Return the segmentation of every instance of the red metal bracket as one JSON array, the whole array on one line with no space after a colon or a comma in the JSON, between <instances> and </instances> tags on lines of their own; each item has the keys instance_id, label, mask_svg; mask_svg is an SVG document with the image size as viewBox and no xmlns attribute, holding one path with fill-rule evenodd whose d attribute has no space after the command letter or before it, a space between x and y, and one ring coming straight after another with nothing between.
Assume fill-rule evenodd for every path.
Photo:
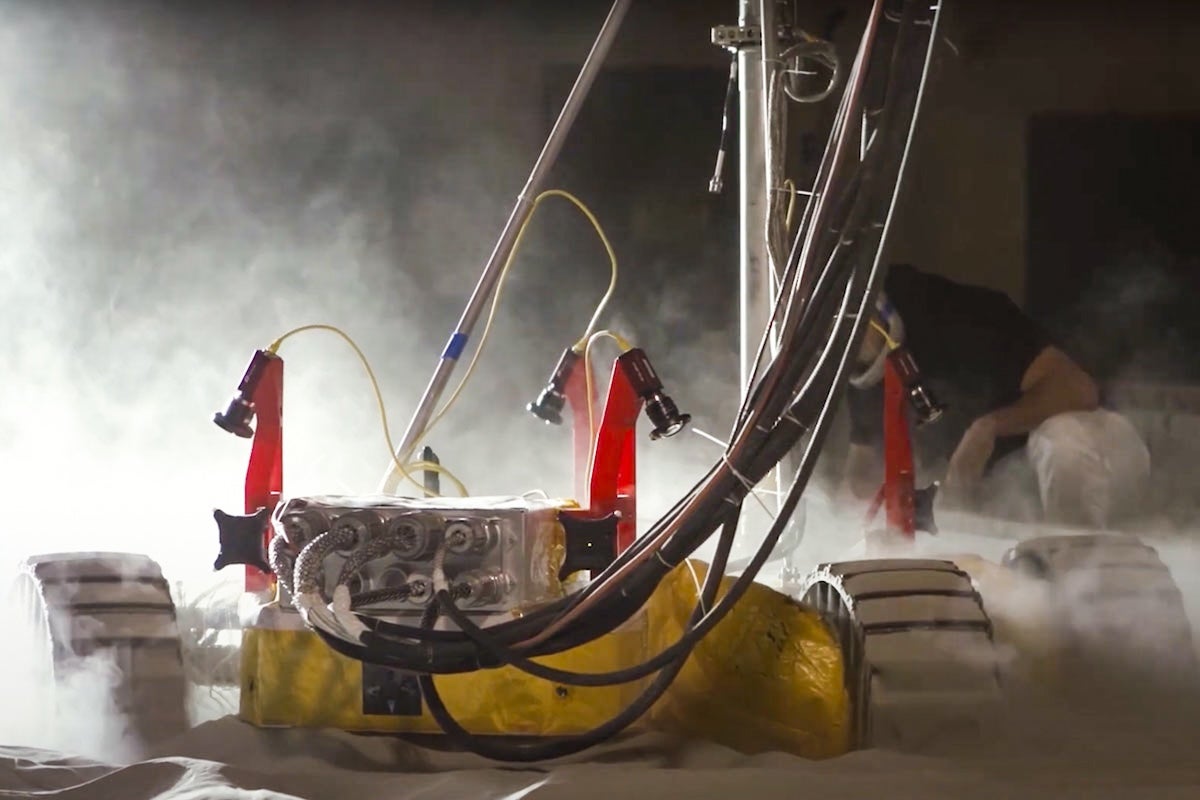
<instances>
[{"instance_id":1,"label":"red metal bracket","mask_svg":"<svg viewBox=\"0 0 1200 800\"><path fill-rule=\"evenodd\" d=\"M621 552L632 544L636 536L636 425L643 403L630 382L618 359L614 362L607 396L593 440L589 424L584 367L582 359L565 382L564 393L572 408L576 495L581 503L586 502L587 510L572 514L594 519L618 513L617 536L617 553Z\"/></svg>"},{"instance_id":2,"label":"red metal bracket","mask_svg":"<svg viewBox=\"0 0 1200 800\"><path fill-rule=\"evenodd\" d=\"M636 423L644 402L635 392L618 359L614 364L609 390L595 443L595 449L589 483L589 507L594 514L603 515L615 512L619 514L617 529L617 553L622 552L632 544L636 536Z\"/></svg>"},{"instance_id":3,"label":"red metal bracket","mask_svg":"<svg viewBox=\"0 0 1200 800\"><path fill-rule=\"evenodd\" d=\"M867 513L866 524L870 524L881 506L885 508L887 528L909 539L915 539L916 523L915 472L910 434L906 410L907 402L906 391L901 377L890 359L885 360L883 425L884 431L885 469L884 483Z\"/></svg>"},{"instance_id":4,"label":"red metal bracket","mask_svg":"<svg viewBox=\"0 0 1200 800\"><path fill-rule=\"evenodd\" d=\"M245 514L253 514L266 507L272 514L282 494L282 426L283 360L273 355L268 362L250 400L254 407L256 420L254 437L245 478ZM245 591L250 592L273 590L275 577L252 566L245 566ZM270 531L269 526L263 533L265 546L269 543Z\"/></svg>"}]
</instances>

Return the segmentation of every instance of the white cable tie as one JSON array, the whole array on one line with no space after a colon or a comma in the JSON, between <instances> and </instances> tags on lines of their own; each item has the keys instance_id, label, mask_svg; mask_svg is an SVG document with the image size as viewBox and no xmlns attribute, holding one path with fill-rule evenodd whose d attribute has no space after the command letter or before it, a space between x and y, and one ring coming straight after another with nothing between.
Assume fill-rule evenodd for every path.
<instances>
[{"instance_id":1,"label":"white cable tie","mask_svg":"<svg viewBox=\"0 0 1200 800\"><path fill-rule=\"evenodd\" d=\"M671 564L665 560L660 551L661 550L655 550L654 553L655 558L669 570L673 570L680 565L676 564Z\"/></svg>"},{"instance_id":2,"label":"white cable tie","mask_svg":"<svg viewBox=\"0 0 1200 800\"><path fill-rule=\"evenodd\" d=\"M781 420L790 422L803 429L805 426L789 409L781 416Z\"/></svg>"},{"instance_id":3,"label":"white cable tie","mask_svg":"<svg viewBox=\"0 0 1200 800\"><path fill-rule=\"evenodd\" d=\"M735 468L734 468L727 455L723 454L722 456L722 460L732 475L738 479L746 489L748 493L753 493L754 489L754 484L749 481L746 477Z\"/></svg>"},{"instance_id":4,"label":"white cable tie","mask_svg":"<svg viewBox=\"0 0 1200 800\"><path fill-rule=\"evenodd\" d=\"M360 640L348 631L332 613L330 608L326 606L318 593L312 592L306 592L297 596L294 601L306 625L323 630L330 634L355 644L361 644Z\"/></svg>"},{"instance_id":5,"label":"white cable tie","mask_svg":"<svg viewBox=\"0 0 1200 800\"><path fill-rule=\"evenodd\" d=\"M352 611L350 590L346 585L339 584L334 591L332 601L329 606L335 617L345 630L357 639L361 641L363 634L367 633L369 629L362 622Z\"/></svg>"},{"instance_id":6,"label":"white cable tie","mask_svg":"<svg viewBox=\"0 0 1200 800\"><path fill-rule=\"evenodd\" d=\"M722 455L722 460L731 473L740 481L745 488L747 495L753 497L771 519L774 520L775 516L763 501L756 488L756 485L750 482L747 477L736 470L732 465L726 455ZM727 497L726 500L731 502L735 505L739 505L738 501L733 501L731 497Z\"/></svg>"}]
</instances>

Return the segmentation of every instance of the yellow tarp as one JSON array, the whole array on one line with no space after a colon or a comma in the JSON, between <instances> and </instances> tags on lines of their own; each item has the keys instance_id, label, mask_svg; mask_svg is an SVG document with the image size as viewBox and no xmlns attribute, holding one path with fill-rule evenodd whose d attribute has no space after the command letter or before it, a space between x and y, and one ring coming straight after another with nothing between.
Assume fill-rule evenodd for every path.
<instances>
[{"instance_id":1,"label":"yellow tarp","mask_svg":"<svg viewBox=\"0 0 1200 800\"><path fill-rule=\"evenodd\" d=\"M746 752L781 749L810 757L829 757L848 750L848 712L839 646L819 618L775 591L756 585L697 648L667 693L644 719L642 725L719 742ZM333 652L312 632L255 628L245 631L242 659L241 718L261 726L330 727L353 731L436 733L439 729L422 704L420 715L363 714L363 665ZM644 687L645 681L623 686L590 688L559 686L508 667L435 679L448 709L467 729L480 734L559 735L583 732L619 713ZM620 630L579 648L540 661L557 667L583 672L609 671L639 663L678 639L698 597L696 581L703 581L706 565L694 562L695 574L684 565L666 578L641 616Z\"/></svg>"},{"instance_id":2,"label":"yellow tarp","mask_svg":"<svg viewBox=\"0 0 1200 800\"><path fill-rule=\"evenodd\" d=\"M803 609L786 596L756 583L741 599L733 611L700 642L668 692L651 711L652 726L671 732L711 740L745 752L784 750L815 759L839 755L849 750L849 707L844 685L841 651L831 631L815 613ZM668 576L649 605L650 639L654 653L679 637L698 599L698 586L706 575L705 564L694 561L695 575L685 565ZM720 597L734 579L725 577Z\"/></svg>"}]
</instances>

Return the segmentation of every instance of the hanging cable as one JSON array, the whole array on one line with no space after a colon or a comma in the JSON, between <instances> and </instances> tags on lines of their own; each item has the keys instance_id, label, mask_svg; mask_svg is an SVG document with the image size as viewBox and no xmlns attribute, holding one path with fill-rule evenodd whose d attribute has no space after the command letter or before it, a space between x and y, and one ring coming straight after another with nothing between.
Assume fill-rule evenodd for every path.
<instances>
[{"instance_id":1,"label":"hanging cable","mask_svg":"<svg viewBox=\"0 0 1200 800\"><path fill-rule=\"evenodd\" d=\"M426 438L435 426L451 409L472 377L489 338L507 278L528 228L540 204L547 198L560 197L569 201L590 223L601 242L610 261L610 279L605 292L598 303L584 332L574 346L578 350L585 346L614 293L618 278L618 264L615 251L600 222L586 204L572 193L559 189L545 190L535 198L531 212L518 230L514 244L500 272L480 338L470 361L457 385L441 408L435 413L419 435L414 438L413 451ZM411 452L394 456L392 474L395 474L396 461L411 459ZM400 472L411 481L411 477L404 473L401 465Z\"/></svg>"},{"instance_id":2,"label":"hanging cable","mask_svg":"<svg viewBox=\"0 0 1200 800\"><path fill-rule=\"evenodd\" d=\"M718 194L723 191L723 185L724 166L727 155L728 142L729 122L736 104L738 79L738 62L736 54L731 60L725 98L722 110L721 128L716 161L714 172L709 184L709 193Z\"/></svg>"},{"instance_id":3,"label":"hanging cable","mask_svg":"<svg viewBox=\"0 0 1200 800\"><path fill-rule=\"evenodd\" d=\"M395 470L399 471L409 482L421 489L427 497L435 494L414 478L406 466L397 455L392 436L386 408L379 382L364 352L350 336L338 327L326 324L309 324L292 329L278 337L266 348L266 352L272 355L276 354L285 341L298 334L318 330L333 333L342 339L352 348L362 365L370 382L376 401L385 442ZM438 465L435 470L452 481L464 497L468 494L466 487L454 474L444 467Z\"/></svg>"}]
</instances>

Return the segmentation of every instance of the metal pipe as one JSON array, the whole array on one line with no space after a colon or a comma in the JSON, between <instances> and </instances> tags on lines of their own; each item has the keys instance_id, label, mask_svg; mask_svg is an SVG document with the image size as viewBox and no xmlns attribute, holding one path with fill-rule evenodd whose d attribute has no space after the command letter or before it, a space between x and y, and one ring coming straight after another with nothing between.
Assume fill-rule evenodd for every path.
<instances>
[{"instance_id":1,"label":"metal pipe","mask_svg":"<svg viewBox=\"0 0 1200 800\"><path fill-rule=\"evenodd\" d=\"M589 53L536 162L452 334L396 451L396 457L403 462L415 447L424 432L462 352L487 301L494 291L504 265L512 252L521 228L531 214L535 200L558 156L601 67L607 56L632 0L614 0L613 5ZM390 462L380 489L386 493L394 493L401 476Z\"/></svg>"},{"instance_id":2,"label":"metal pipe","mask_svg":"<svg viewBox=\"0 0 1200 800\"><path fill-rule=\"evenodd\" d=\"M775 245L770 217L774 212L776 201L774 193L779 188L779 175L782 171L779 161L780 154L776 152L774 129L776 109L772 107L771 89L778 66L779 53L778 30L775 5L778 0L759 0L759 13L761 36L760 64L763 90L761 119L764 163L764 189L768 219L763 229L763 236L767 239L768 269L772 291L770 297L773 306L775 290L775 272L778 267L775 261L779 255L774 251Z\"/></svg>"},{"instance_id":3,"label":"metal pipe","mask_svg":"<svg viewBox=\"0 0 1200 800\"><path fill-rule=\"evenodd\" d=\"M765 180L766 163L764 125L765 96L762 70L759 66L761 47L742 46L738 51L739 105L739 233L739 347L740 381L744 398L756 368L757 344L770 318L772 304L766 236L768 207ZM740 0L739 25L744 27L757 25L757 0Z\"/></svg>"}]
</instances>

